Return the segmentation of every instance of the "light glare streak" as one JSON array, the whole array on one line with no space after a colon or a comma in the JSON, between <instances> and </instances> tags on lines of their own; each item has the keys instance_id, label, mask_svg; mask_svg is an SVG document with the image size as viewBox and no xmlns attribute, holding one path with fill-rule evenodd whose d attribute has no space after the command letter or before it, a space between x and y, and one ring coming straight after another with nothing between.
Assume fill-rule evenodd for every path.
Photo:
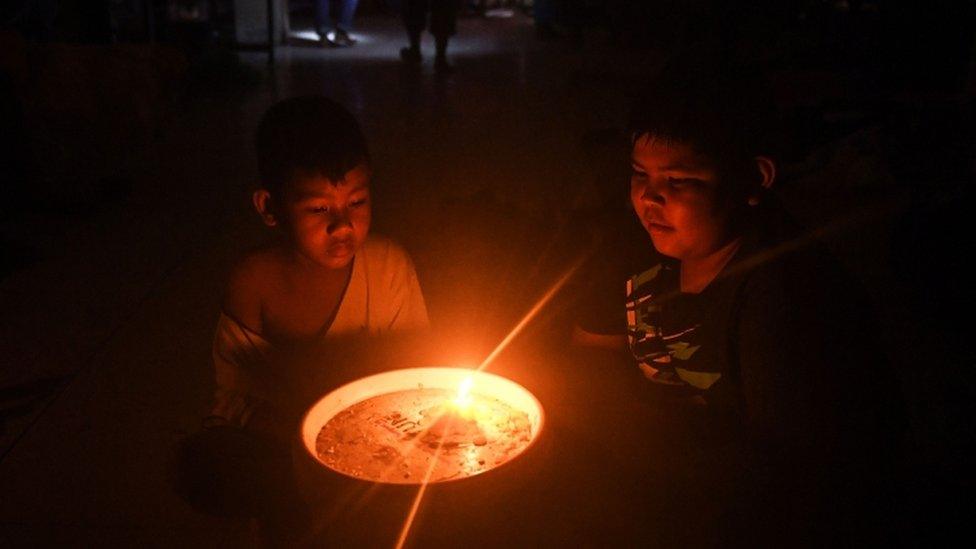
<instances>
[{"instance_id":1,"label":"light glare streak","mask_svg":"<svg viewBox=\"0 0 976 549\"><path fill-rule=\"evenodd\" d=\"M429 467L414 499L395 546L398 549L402 549L405 543L418 511L419 507L431 478L439 460L445 439L440 439L436 448ZM447 427L448 433L453 424L454 418L449 416Z\"/></svg>"},{"instance_id":2,"label":"light glare streak","mask_svg":"<svg viewBox=\"0 0 976 549\"><path fill-rule=\"evenodd\" d=\"M578 259L536 303L520 321L501 342L476 369L476 371L484 371L497 357L505 349L538 314L543 308L558 292L570 279L583 264L585 257Z\"/></svg>"},{"instance_id":3,"label":"light glare streak","mask_svg":"<svg viewBox=\"0 0 976 549\"><path fill-rule=\"evenodd\" d=\"M583 256L570 267L563 274L534 305L493 351L486 358L474 371L480 372L484 371L524 329L552 299L581 267L587 256ZM435 450L434 456L415 497L395 545L395 549L402 549L406 541L435 468L438 462L443 445L443 438ZM473 382L473 377L468 377L461 384L456 402L470 400L469 392ZM453 417L449 419L450 423L454 421ZM452 424L448 423L448 432Z\"/></svg>"}]
</instances>

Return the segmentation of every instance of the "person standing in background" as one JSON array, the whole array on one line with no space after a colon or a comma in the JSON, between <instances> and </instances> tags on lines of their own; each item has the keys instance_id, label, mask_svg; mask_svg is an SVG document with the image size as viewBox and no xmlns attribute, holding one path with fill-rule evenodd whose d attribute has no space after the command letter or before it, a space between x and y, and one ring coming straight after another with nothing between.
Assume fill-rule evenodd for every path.
<instances>
[{"instance_id":1,"label":"person standing in background","mask_svg":"<svg viewBox=\"0 0 976 549\"><path fill-rule=\"evenodd\" d=\"M355 13L359 0L315 0L315 26L323 45L333 47L348 47L353 45L357 42L350 34ZM335 4L335 18L332 17L331 7Z\"/></svg>"},{"instance_id":2,"label":"person standing in background","mask_svg":"<svg viewBox=\"0 0 976 549\"><path fill-rule=\"evenodd\" d=\"M456 33L456 22L459 5L459 0L404 0L403 5L404 22L407 30L410 46L400 50L401 59L408 64L420 65L422 58L420 46L422 33L426 27L434 37L436 46L435 69L439 74L447 74L453 72L453 68L447 61L446 54L449 38Z\"/></svg>"}]
</instances>

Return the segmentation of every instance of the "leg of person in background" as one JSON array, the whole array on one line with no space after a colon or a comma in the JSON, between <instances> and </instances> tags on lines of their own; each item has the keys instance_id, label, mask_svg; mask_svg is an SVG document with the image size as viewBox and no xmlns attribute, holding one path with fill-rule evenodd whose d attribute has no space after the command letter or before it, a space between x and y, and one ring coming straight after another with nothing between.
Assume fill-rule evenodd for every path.
<instances>
[{"instance_id":1,"label":"leg of person in background","mask_svg":"<svg viewBox=\"0 0 976 549\"><path fill-rule=\"evenodd\" d=\"M453 72L453 67L447 62L446 53L449 40L449 36L442 35L440 36L435 36L436 53L435 60L435 68L436 72L446 74Z\"/></svg>"},{"instance_id":2,"label":"leg of person in background","mask_svg":"<svg viewBox=\"0 0 976 549\"><path fill-rule=\"evenodd\" d=\"M412 64L419 64L422 59L420 47L421 43L421 34L426 26L427 14L430 0L403 0L403 17L409 40L409 46L400 50L401 59L406 62Z\"/></svg>"},{"instance_id":3,"label":"leg of person in background","mask_svg":"<svg viewBox=\"0 0 976 549\"><path fill-rule=\"evenodd\" d=\"M448 74L453 72L453 67L448 63L446 55L449 40L456 32L456 21L459 6L457 0L431 0L431 23L430 30L435 38L436 48L435 71L441 74Z\"/></svg>"},{"instance_id":4,"label":"leg of person in background","mask_svg":"<svg viewBox=\"0 0 976 549\"><path fill-rule=\"evenodd\" d=\"M315 0L314 6L315 10L314 22L316 31L320 38L320 43L324 46L329 46L334 47L340 45L335 41L335 37L330 10L331 0Z\"/></svg>"},{"instance_id":5,"label":"leg of person in background","mask_svg":"<svg viewBox=\"0 0 976 549\"><path fill-rule=\"evenodd\" d=\"M336 28L336 37L337 41L344 45L349 46L354 45L356 41L350 34L356 9L358 4L358 0L339 0Z\"/></svg>"}]
</instances>

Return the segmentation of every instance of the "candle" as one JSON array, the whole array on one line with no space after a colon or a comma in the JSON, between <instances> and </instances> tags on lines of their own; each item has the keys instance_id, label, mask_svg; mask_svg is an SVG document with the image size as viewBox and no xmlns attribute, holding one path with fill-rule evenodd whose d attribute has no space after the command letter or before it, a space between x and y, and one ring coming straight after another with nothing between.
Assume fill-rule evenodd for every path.
<instances>
[{"instance_id":1,"label":"candle","mask_svg":"<svg viewBox=\"0 0 976 549\"><path fill-rule=\"evenodd\" d=\"M433 464L430 482L459 479L485 472L510 460L525 450L538 433L542 418L539 404L524 388L497 376L458 369L428 369L427 380L436 380L433 387L418 384L408 389L380 392L344 407L326 420L315 435L314 452L320 462L341 473L366 480L396 483L420 483ZM448 379L453 381L454 389L444 388ZM457 371L468 374L458 381ZM402 382L412 377L408 374L402 374Z\"/></svg>"},{"instance_id":2,"label":"candle","mask_svg":"<svg viewBox=\"0 0 976 549\"><path fill-rule=\"evenodd\" d=\"M446 401L436 408L428 409L423 412L425 419L432 420L430 426L423 431L423 440L429 445L435 448L439 445L451 447L467 443L471 443L477 446L483 446L487 444L487 436L478 421L490 420L490 410L480 401L478 407L474 405L474 397L469 393L473 383L473 377L467 377L462 382L457 394L452 400Z\"/></svg>"}]
</instances>

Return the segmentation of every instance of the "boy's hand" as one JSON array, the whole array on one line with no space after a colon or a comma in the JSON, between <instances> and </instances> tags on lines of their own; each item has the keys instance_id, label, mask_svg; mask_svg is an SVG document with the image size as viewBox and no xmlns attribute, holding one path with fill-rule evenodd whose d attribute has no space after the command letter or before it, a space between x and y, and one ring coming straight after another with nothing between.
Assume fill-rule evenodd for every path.
<instances>
[{"instance_id":1,"label":"boy's hand","mask_svg":"<svg viewBox=\"0 0 976 549\"><path fill-rule=\"evenodd\" d=\"M646 378L656 383L667 385L686 385L683 381L672 373L659 370L643 362L639 362L638 365L641 371Z\"/></svg>"}]
</instances>

